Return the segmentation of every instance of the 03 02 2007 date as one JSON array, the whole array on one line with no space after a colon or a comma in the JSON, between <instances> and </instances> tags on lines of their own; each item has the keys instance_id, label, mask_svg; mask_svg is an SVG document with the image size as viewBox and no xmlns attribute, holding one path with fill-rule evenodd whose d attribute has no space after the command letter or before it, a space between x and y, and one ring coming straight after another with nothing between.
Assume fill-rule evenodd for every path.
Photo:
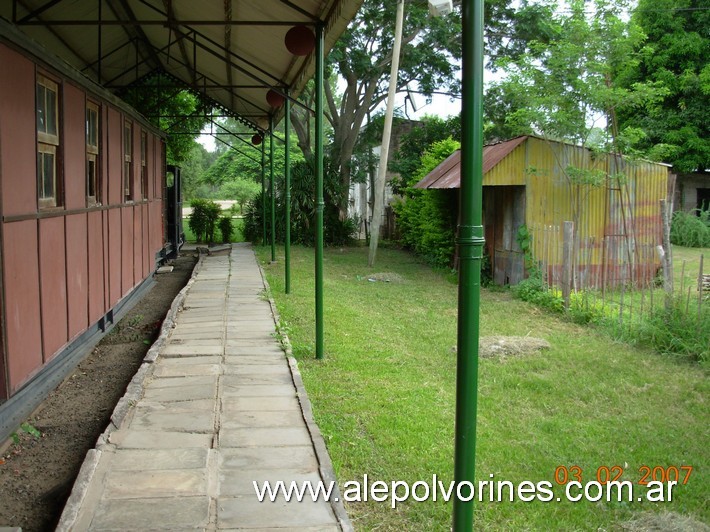
<instances>
[{"instance_id":1,"label":"03 02 2007 date","mask_svg":"<svg viewBox=\"0 0 710 532\"><path fill-rule=\"evenodd\" d=\"M651 481L661 482L665 483L670 482L675 482L685 485L689 480L693 470L693 466L686 465L676 466L653 466L643 465L638 468L639 477L636 483L646 486ZM564 485L571 481L576 481L581 483L585 475L583 469L576 465L567 466L561 465L554 470L554 481L560 485ZM596 468L594 480L602 484L619 481L628 468L620 465L614 465L610 466L600 466Z\"/></svg>"}]
</instances>

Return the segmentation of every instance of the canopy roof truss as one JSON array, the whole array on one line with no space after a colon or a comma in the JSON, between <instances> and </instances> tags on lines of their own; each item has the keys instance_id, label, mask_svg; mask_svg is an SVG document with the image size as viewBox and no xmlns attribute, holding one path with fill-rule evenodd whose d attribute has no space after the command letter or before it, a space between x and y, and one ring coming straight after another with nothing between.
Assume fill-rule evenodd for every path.
<instances>
[{"instance_id":1,"label":"canopy roof truss","mask_svg":"<svg viewBox=\"0 0 710 532\"><path fill-rule=\"evenodd\" d=\"M199 94L203 101L212 103L227 114L240 117L254 129L265 130L280 119L282 110L272 108L266 100L266 92L273 90L291 98L296 105L302 105L295 101L315 69L314 54L296 56L287 51L284 41L287 31L297 25L322 26L326 51L330 49L358 10L362 0L228 0L195 1L191 0L13 0L0 4L0 15L97 83L119 94L128 87L135 87L144 80L159 73L175 83Z\"/></svg>"}]
</instances>

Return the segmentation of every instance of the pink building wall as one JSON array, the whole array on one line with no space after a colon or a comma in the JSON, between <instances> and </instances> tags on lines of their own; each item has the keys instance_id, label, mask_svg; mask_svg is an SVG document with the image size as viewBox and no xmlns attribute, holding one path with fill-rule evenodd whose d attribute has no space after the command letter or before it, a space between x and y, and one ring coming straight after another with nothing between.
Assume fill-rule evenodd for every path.
<instances>
[{"instance_id":1,"label":"pink building wall","mask_svg":"<svg viewBox=\"0 0 710 532\"><path fill-rule=\"evenodd\" d=\"M0 402L10 397L40 371L72 341L96 323L154 271L157 255L164 246L162 189L164 185L164 152L162 139L152 128L124 106L115 104L113 98L101 98L100 89L84 87L10 45L0 42L0 68L11 75L0 77ZM43 210L38 207L35 88L38 71L59 83L60 144L58 161L63 182L60 209ZM86 164L85 111L87 98L100 105L100 205L88 205L86 195ZM123 201L123 125L127 119L133 124L133 201ZM147 198L141 198L140 131L147 132Z\"/></svg>"}]
</instances>

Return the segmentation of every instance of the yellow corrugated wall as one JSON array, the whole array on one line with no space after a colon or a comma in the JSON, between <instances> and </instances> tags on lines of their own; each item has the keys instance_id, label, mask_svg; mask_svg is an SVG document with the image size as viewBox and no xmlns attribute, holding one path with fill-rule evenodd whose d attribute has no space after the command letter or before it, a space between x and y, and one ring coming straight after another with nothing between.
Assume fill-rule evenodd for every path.
<instances>
[{"instance_id":1,"label":"yellow corrugated wall","mask_svg":"<svg viewBox=\"0 0 710 532\"><path fill-rule=\"evenodd\" d=\"M624 283L643 284L652 280L659 264L655 249L662 239L660 200L667 197L668 168L663 165L642 161L633 161L607 155L594 156L589 149L532 137L519 146L484 176L484 185L526 185L525 221L532 238L533 257L543 268L552 283L559 284L562 256L562 227L564 221L575 221L576 232L574 254L575 287L587 288ZM618 186L572 185L564 170L570 166L588 169L600 169L610 174L624 174Z\"/></svg>"}]
</instances>

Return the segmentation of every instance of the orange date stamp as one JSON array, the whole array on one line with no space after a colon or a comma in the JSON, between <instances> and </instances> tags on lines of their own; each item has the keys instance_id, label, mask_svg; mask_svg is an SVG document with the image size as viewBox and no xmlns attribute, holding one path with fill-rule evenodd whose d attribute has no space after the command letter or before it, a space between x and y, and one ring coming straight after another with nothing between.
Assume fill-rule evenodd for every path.
<instances>
[{"instance_id":1,"label":"orange date stamp","mask_svg":"<svg viewBox=\"0 0 710 532\"><path fill-rule=\"evenodd\" d=\"M591 476L590 480L595 480L602 485L612 482L619 482L624 474L628 471L628 466L615 465L609 466L604 465L598 467L589 474L584 472L582 468L576 465L567 466L561 465L554 470L554 482L560 485L565 485L573 481L581 483L586 475ZM686 465L654 466L642 465L637 469L638 477L635 482L640 485L647 486L649 482L673 483L685 485L689 480L693 470L693 466Z\"/></svg>"}]
</instances>

